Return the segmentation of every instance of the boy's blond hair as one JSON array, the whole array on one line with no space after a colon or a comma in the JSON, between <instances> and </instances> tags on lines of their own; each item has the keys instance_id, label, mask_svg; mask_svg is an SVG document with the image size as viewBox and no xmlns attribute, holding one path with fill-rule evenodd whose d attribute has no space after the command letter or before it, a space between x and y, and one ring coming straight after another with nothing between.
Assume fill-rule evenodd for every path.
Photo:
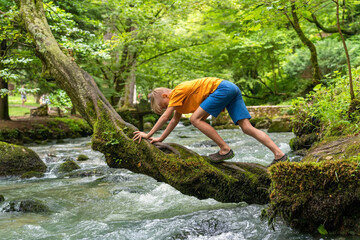
<instances>
[{"instance_id":1,"label":"boy's blond hair","mask_svg":"<svg viewBox=\"0 0 360 240\"><path fill-rule=\"evenodd\" d=\"M149 100L150 99L152 111L159 115L163 115L161 114L165 111L164 110L159 104L163 94L167 94L173 89L165 88L155 88L148 96Z\"/></svg>"}]
</instances>

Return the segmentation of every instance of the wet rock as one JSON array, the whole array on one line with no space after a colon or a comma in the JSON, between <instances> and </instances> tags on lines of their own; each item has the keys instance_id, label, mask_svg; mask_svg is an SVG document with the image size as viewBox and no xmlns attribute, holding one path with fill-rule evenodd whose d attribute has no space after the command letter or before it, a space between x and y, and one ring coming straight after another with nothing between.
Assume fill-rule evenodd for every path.
<instances>
[{"instance_id":1,"label":"wet rock","mask_svg":"<svg viewBox=\"0 0 360 240\"><path fill-rule=\"evenodd\" d=\"M314 143L319 140L319 138L318 133L314 132L314 133L302 135L299 137L292 138L289 143L290 146L293 151L296 151L302 149L309 149L312 145Z\"/></svg>"},{"instance_id":2,"label":"wet rock","mask_svg":"<svg viewBox=\"0 0 360 240\"><path fill-rule=\"evenodd\" d=\"M191 138L189 136L181 135L177 136L180 138Z\"/></svg>"},{"instance_id":3,"label":"wet rock","mask_svg":"<svg viewBox=\"0 0 360 240\"><path fill-rule=\"evenodd\" d=\"M211 140L208 140L204 141L192 144L193 147L213 147L217 146L215 142Z\"/></svg>"},{"instance_id":4,"label":"wet rock","mask_svg":"<svg viewBox=\"0 0 360 240\"><path fill-rule=\"evenodd\" d=\"M44 176L44 173L40 172L32 171L28 171L30 172L27 172L21 175L21 178L24 179L31 178L33 177L40 178Z\"/></svg>"},{"instance_id":5,"label":"wet rock","mask_svg":"<svg viewBox=\"0 0 360 240\"><path fill-rule=\"evenodd\" d=\"M95 181L97 184L106 182L109 183L107 182L113 183L117 183L122 182L129 181L130 178L122 175L109 175L102 177L98 179Z\"/></svg>"},{"instance_id":6,"label":"wet rock","mask_svg":"<svg viewBox=\"0 0 360 240\"><path fill-rule=\"evenodd\" d=\"M146 189L143 187L139 186L135 186L133 187L126 187L119 189L117 189L113 191L113 195L116 195L122 192L125 192L137 194L145 194L150 191L148 190L150 189Z\"/></svg>"},{"instance_id":7,"label":"wet rock","mask_svg":"<svg viewBox=\"0 0 360 240\"><path fill-rule=\"evenodd\" d=\"M32 171L41 172L45 172L47 168L45 164L35 152L28 148L21 146L0 142L0 176L13 176L11 175L19 176L26 172Z\"/></svg>"},{"instance_id":8,"label":"wet rock","mask_svg":"<svg viewBox=\"0 0 360 240\"><path fill-rule=\"evenodd\" d=\"M66 161L59 166L58 171L60 173L65 173L70 172L77 169L80 169L80 166L79 165L74 162L76 161L70 160L68 161Z\"/></svg>"},{"instance_id":9,"label":"wet rock","mask_svg":"<svg viewBox=\"0 0 360 240\"><path fill-rule=\"evenodd\" d=\"M198 142L191 145L193 147L215 147L217 146L215 142L211 140L207 140L199 142ZM228 144L231 144L236 143L236 140L231 139L230 140L226 140L224 141Z\"/></svg>"},{"instance_id":10,"label":"wet rock","mask_svg":"<svg viewBox=\"0 0 360 240\"><path fill-rule=\"evenodd\" d=\"M151 130L153 126L154 125L150 122L145 122L144 125L144 130Z\"/></svg>"},{"instance_id":11,"label":"wet rock","mask_svg":"<svg viewBox=\"0 0 360 240\"><path fill-rule=\"evenodd\" d=\"M292 124L290 120L288 119L283 119L279 118L281 119L277 119L271 122L271 125L269 127L268 132L291 132L292 130Z\"/></svg>"},{"instance_id":12,"label":"wet rock","mask_svg":"<svg viewBox=\"0 0 360 240\"><path fill-rule=\"evenodd\" d=\"M81 154L77 157L77 161L85 161L89 159L89 157L87 155Z\"/></svg>"},{"instance_id":13,"label":"wet rock","mask_svg":"<svg viewBox=\"0 0 360 240\"><path fill-rule=\"evenodd\" d=\"M116 172L117 169L110 168L106 166L107 167L100 167L92 169L85 169L83 170L81 169L67 173L63 176L67 177L75 178L78 177L85 177L98 176L102 176Z\"/></svg>"},{"instance_id":14,"label":"wet rock","mask_svg":"<svg viewBox=\"0 0 360 240\"><path fill-rule=\"evenodd\" d=\"M307 152L307 149L301 149L296 151L295 150L294 154L300 156L306 156Z\"/></svg>"},{"instance_id":15,"label":"wet rock","mask_svg":"<svg viewBox=\"0 0 360 240\"><path fill-rule=\"evenodd\" d=\"M232 121L230 117L227 112L221 112L216 118L212 118L211 124L213 124L211 125L215 127L218 126L222 126L227 125L231 123L232 123Z\"/></svg>"},{"instance_id":16,"label":"wet rock","mask_svg":"<svg viewBox=\"0 0 360 240\"><path fill-rule=\"evenodd\" d=\"M270 126L272 122L270 118L264 117L256 117L258 118L254 118L250 119L250 122L255 128L260 129L268 129Z\"/></svg>"},{"instance_id":17,"label":"wet rock","mask_svg":"<svg viewBox=\"0 0 360 240\"><path fill-rule=\"evenodd\" d=\"M4 205L2 209L3 212L15 212L30 213L28 212L35 213L49 213L50 211L49 207L45 205L45 204L38 200L26 199L28 200L17 200L11 201Z\"/></svg>"},{"instance_id":18,"label":"wet rock","mask_svg":"<svg viewBox=\"0 0 360 240\"><path fill-rule=\"evenodd\" d=\"M58 161L56 158L47 156L47 157L44 158L44 162L47 163L53 163Z\"/></svg>"},{"instance_id":19,"label":"wet rock","mask_svg":"<svg viewBox=\"0 0 360 240\"><path fill-rule=\"evenodd\" d=\"M62 139L60 139L56 140L57 145L58 144L62 144L66 142Z\"/></svg>"},{"instance_id":20,"label":"wet rock","mask_svg":"<svg viewBox=\"0 0 360 240\"><path fill-rule=\"evenodd\" d=\"M6 201L5 200L5 199L3 195L0 195L0 202Z\"/></svg>"}]
</instances>

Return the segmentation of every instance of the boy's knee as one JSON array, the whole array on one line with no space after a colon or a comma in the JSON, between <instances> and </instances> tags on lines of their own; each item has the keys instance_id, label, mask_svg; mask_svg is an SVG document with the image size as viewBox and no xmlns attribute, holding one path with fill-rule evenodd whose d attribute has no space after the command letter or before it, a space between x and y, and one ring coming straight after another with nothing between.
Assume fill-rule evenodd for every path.
<instances>
[{"instance_id":1,"label":"boy's knee","mask_svg":"<svg viewBox=\"0 0 360 240\"><path fill-rule=\"evenodd\" d=\"M201 119L193 117L192 115L189 120L190 120L190 123L194 126L196 126L197 125L200 120L201 122Z\"/></svg>"},{"instance_id":2,"label":"boy's knee","mask_svg":"<svg viewBox=\"0 0 360 240\"><path fill-rule=\"evenodd\" d=\"M193 119L192 115L189 120L191 121L189 122L193 125L196 124L196 121L194 117Z\"/></svg>"},{"instance_id":3,"label":"boy's knee","mask_svg":"<svg viewBox=\"0 0 360 240\"><path fill-rule=\"evenodd\" d=\"M254 127L250 124L251 125L245 124L241 125L240 126L242 130L245 134L250 135L253 131Z\"/></svg>"}]
</instances>

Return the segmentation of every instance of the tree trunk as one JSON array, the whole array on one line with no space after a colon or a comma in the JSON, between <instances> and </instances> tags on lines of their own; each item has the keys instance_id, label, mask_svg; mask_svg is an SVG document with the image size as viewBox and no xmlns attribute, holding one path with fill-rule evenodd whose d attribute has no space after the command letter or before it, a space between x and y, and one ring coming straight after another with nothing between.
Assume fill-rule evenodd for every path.
<instances>
[{"instance_id":1,"label":"tree trunk","mask_svg":"<svg viewBox=\"0 0 360 240\"><path fill-rule=\"evenodd\" d=\"M3 96L0 95L0 120L10 120L9 112L8 95L9 94L6 94ZM6 40L3 40L0 44L0 58L3 58L7 47ZM8 84L6 80L0 77L0 89L8 89ZM2 63L0 63L0 69L1 71L4 67Z\"/></svg>"},{"instance_id":2,"label":"tree trunk","mask_svg":"<svg viewBox=\"0 0 360 240\"><path fill-rule=\"evenodd\" d=\"M124 103L122 107L128 108L130 107L134 107L134 103L133 103L135 92L136 72L136 53L131 52L129 55L130 72L126 82L125 88L125 92Z\"/></svg>"},{"instance_id":3,"label":"tree trunk","mask_svg":"<svg viewBox=\"0 0 360 240\"><path fill-rule=\"evenodd\" d=\"M317 55L317 51L315 46L311 41L311 40L306 37L300 26L300 23L296 12L296 8L294 3L292 3L291 7L291 11L293 19L293 21L289 20L291 23L293 27L303 44L307 46L310 52L311 56L311 61L313 69L313 85L316 85L320 83L321 78L321 74L318 62Z\"/></svg>"},{"instance_id":4,"label":"tree trunk","mask_svg":"<svg viewBox=\"0 0 360 240\"><path fill-rule=\"evenodd\" d=\"M245 201L249 203L265 203L269 201L268 190L270 183L266 167L257 164L243 163L226 163L211 165L207 159L179 145L173 144L169 146L165 144L159 144L159 148L143 140L139 145L132 140L133 132L137 129L132 125L125 122L116 112L100 91L92 77L78 66L70 57L65 55L61 50L50 30L44 13L42 0L17 0L20 10L21 17L28 31L33 37L40 57L44 65L45 70L49 71L61 88L66 91L79 112L93 128L92 147L105 155L107 163L110 167L125 168L137 173L145 174L154 178L159 181L168 183L183 193L195 196L201 199L206 198L212 198L224 202L236 202Z\"/></svg>"},{"instance_id":5,"label":"tree trunk","mask_svg":"<svg viewBox=\"0 0 360 240\"><path fill-rule=\"evenodd\" d=\"M334 0L334 1L336 5L336 11L337 23L338 31L341 37L345 53L347 61L348 70L349 78L349 83L351 100L353 100L355 99L355 95L353 87L352 73L351 66L350 58L347 47L346 42L341 30L339 12L339 2L338 0Z\"/></svg>"},{"instance_id":6,"label":"tree trunk","mask_svg":"<svg viewBox=\"0 0 360 240\"><path fill-rule=\"evenodd\" d=\"M128 100L129 94L129 80L131 84L132 78L132 72L136 65L135 60L136 62L136 53L132 52L131 47L127 42L123 49L120 60L120 65L119 70L115 73L114 78L114 88L116 92L116 96L112 96L112 105L117 106L128 107L132 105ZM132 26L133 22L129 17L126 22L126 27L125 32L129 33L134 32L135 28ZM119 102L120 98L120 94L124 91L124 101ZM133 85L135 84L135 80L133 80ZM131 34L134 35L134 33Z\"/></svg>"}]
</instances>

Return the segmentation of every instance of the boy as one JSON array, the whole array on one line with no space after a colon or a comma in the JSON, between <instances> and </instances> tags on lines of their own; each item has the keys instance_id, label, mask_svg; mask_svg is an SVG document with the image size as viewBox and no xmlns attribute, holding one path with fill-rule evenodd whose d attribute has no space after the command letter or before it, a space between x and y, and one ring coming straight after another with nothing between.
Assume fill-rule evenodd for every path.
<instances>
[{"instance_id":1,"label":"boy","mask_svg":"<svg viewBox=\"0 0 360 240\"><path fill-rule=\"evenodd\" d=\"M24 107L25 102L27 101L26 90L24 85L23 84L19 90L20 94L21 94L22 106Z\"/></svg>"},{"instance_id":2,"label":"boy","mask_svg":"<svg viewBox=\"0 0 360 240\"><path fill-rule=\"evenodd\" d=\"M161 116L149 133L138 131L134 132L133 141L137 140L141 141L142 138L150 139L152 143L161 142L168 136L178 123L182 114L193 113L190 119L190 123L215 142L219 146L220 151L214 154L209 155L210 161L218 163L234 157L234 153L212 126L205 121L209 115L217 117L222 110L226 108L230 116L235 124L240 126L243 132L253 137L270 149L274 154L274 159L272 163L287 160L287 155L282 152L266 133L253 127L249 120L251 117L245 105L239 88L234 84L226 80L212 77L207 77L181 83L173 89L163 88L158 88L153 91L150 96L152 110ZM159 139L150 137L164 125L174 111L174 115Z\"/></svg>"}]
</instances>

